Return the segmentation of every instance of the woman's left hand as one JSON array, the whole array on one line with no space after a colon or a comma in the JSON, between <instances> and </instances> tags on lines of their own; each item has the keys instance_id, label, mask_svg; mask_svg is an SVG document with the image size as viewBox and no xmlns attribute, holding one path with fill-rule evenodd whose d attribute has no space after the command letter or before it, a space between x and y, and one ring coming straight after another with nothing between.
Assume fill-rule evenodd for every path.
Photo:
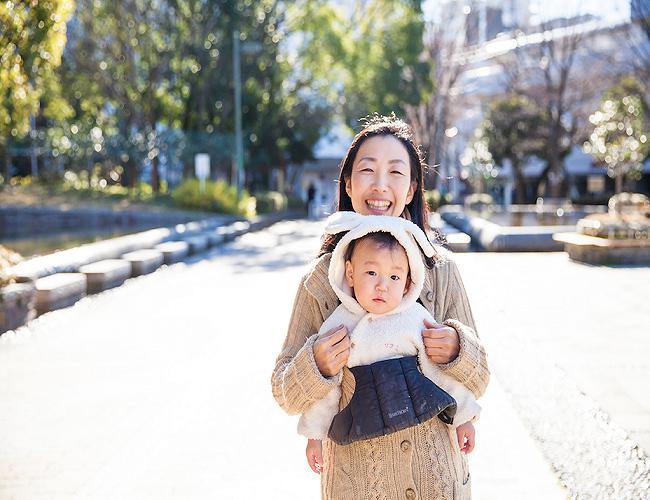
<instances>
[{"instance_id":1,"label":"woman's left hand","mask_svg":"<svg viewBox=\"0 0 650 500\"><path fill-rule=\"evenodd\" d=\"M425 348L425 352L432 362L439 364L445 364L451 362L458 356L460 349L460 343L457 331L452 327L424 320L425 329L422 330L422 336Z\"/></svg>"}]
</instances>

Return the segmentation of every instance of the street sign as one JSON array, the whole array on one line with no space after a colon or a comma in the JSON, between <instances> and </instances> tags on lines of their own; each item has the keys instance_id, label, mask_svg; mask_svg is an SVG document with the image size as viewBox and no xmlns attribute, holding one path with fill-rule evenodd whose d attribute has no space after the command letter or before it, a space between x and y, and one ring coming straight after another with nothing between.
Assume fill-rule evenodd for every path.
<instances>
[{"instance_id":1,"label":"street sign","mask_svg":"<svg viewBox=\"0 0 650 500\"><path fill-rule=\"evenodd\" d=\"M210 173L210 158L208 154L195 154L195 173L200 182L200 191L204 193L205 187L205 180L209 177Z\"/></svg>"}]
</instances>

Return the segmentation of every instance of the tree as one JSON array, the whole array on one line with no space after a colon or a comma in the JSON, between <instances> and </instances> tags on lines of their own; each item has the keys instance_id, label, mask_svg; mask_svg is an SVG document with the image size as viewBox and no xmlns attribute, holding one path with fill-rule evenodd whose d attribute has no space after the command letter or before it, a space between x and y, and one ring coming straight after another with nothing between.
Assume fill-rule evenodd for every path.
<instances>
[{"instance_id":1,"label":"tree","mask_svg":"<svg viewBox=\"0 0 650 500\"><path fill-rule=\"evenodd\" d=\"M526 98L531 102L535 102L543 112L543 130L545 145L541 157L547 163L537 181L536 194L540 194L540 187L544 185L544 196L563 197L569 188L564 160L582 136L592 101L601 93L608 74L601 61L594 54L584 34L576 27L568 25L555 28L548 23L541 23L541 35L532 43L523 44L502 58L502 64L507 81L508 91Z\"/></svg>"},{"instance_id":2,"label":"tree","mask_svg":"<svg viewBox=\"0 0 650 500\"><path fill-rule=\"evenodd\" d=\"M178 98L172 94L172 83L175 76L170 68L181 34L176 28L179 14L176 3L162 0L109 0L102 2L79 0L70 42L62 68L69 91L67 96L77 112L76 118L88 126L80 127L84 135L97 128L104 131L102 135L111 141L127 168L128 185L136 186L142 162L146 159L152 163L152 185L157 192L159 185L158 162L160 147L158 136L160 124L171 124L173 116L179 112ZM100 143L95 151L100 153L104 146Z\"/></svg>"},{"instance_id":3,"label":"tree","mask_svg":"<svg viewBox=\"0 0 650 500\"><path fill-rule=\"evenodd\" d=\"M600 108L590 116L589 120L593 125L593 130L582 148L598 161L606 164L608 176L615 178L615 185L616 193L621 193L623 185L623 178L640 174L642 163L650 151L650 129L649 125L650 115L648 108L643 99L643 88L640 83L632 78L624 78L620 84L612 88L604 95Z\"/></svg>"},{"instance_id":4,"label":"tree","mask_svg":"<svg viewBox=\"0 0 650 500\"><path fill-rule=\"evenodd\" d=\"M358 128L359 120L373 113L406 115L409 106L417 106L430 95L431 89L429 74L430 62L422 57L425 24L419 1L393 0L381 0L355 1L348 15L329 3L317 0L305 0L296 3L291 12L293 35L298 47L296 61L299 66L301 78L313 82L330 103L334 105L346 124L352 129Z\"/></svg>"},{"instance_id":5,"label":"tree","mask_svg":"<svg viewBox=\"0 0 650 500\"><path fill-rule=\"evenodd\" d=\"M632 49L633 56L632 67L634 71L642 81L648 81L650 78L650 4L645 0L630 0L630 8L631 18L629 34L630 34L629 44ZM647 88L644 98L647 104Z\"/></svg>"},{"instance_id":6,"label":"tree","mask_svg":"<svg viewBox=\"0 0 650 500\"><path fill-rule=\"evenodd\" d=\"M526 187L523 169L526 160L532 156L542 156L546 142L540 137L540 130L545 121L544 114L538 109L536 105L524 97L513 95L508 95L490 103L486 116L480 128L480 137L484 138L491 157L498 164L502 164L506 160L510 161L515 184L515 203L522 204L527 202Z\"/></svg>"},{"instance_id":7,"label":"tree","mask_svg":"<svg viewBox=\"0 0 650 500\"><path fill-rule=\"evenodd\" d=\"M479 126L475 131L473 137L460 157L460 161L463 166L464 170L461 174L461 178L466 179L472 186L474 193L485 193L491 182L497 174L495 167L494 160L489 150L486 138L483 133L483 129Z\"/></svg>"},{"instance_id":8,"label":"tree","mask_svg":"<svg viewBox=\"0 0 650 500\"><path fill-rule=\"evenodd\" d=\"M348 124L357 125L360 118L372 113L387 115L393 112L403 116L409 107L417 106L431 94L431 86L429 75L430 62L422 57L425 25L419 2L388 0L376 0L367 2L357 2L351 21L351 36L349 40L347 62L348 73L345 82L345 103L343 108Z\"/></svg>"},{"instance_id":9,"label":"tree","mask_svg":"<svg viewBox=\"0 0 650 500\"><path fill-rule=\"evenodd\" d=\"M0 3L0 46L2 50L0 57L0 172L5 182L9 176L8 148L11 141L25 136L29 130L30 115L38 115L41 110L41 100L44 116L51 118L62 118L70 114L70 109L59 96L60 87L56 78L55 69L59 66L66 39L66 24L74 8L74 0L35 0L28 2L10 0Z\"/></svg>"},{"instance_id":10,"label":"tree","mask_svg":"<svg viewBox=\"0 0 650 500\"><path fill-rule=\"evenodd\" d=\"M427 27L424 44L424 54L429 64L429 71L425 78L431 85L432 90L420 101L406 107L408 120L414 129L417 140L424 150L426 163L434 168L430 172L435 174L435 167L443 161L446 143L445 132L448 128L456 94L452 90L456 83L465 62L462 54L465 42L465 15L459 9L443 8L439 19ZM437 181L437 175L429 175L426 181L428 188L435 188Z\"/></svg>"}]
</instances>

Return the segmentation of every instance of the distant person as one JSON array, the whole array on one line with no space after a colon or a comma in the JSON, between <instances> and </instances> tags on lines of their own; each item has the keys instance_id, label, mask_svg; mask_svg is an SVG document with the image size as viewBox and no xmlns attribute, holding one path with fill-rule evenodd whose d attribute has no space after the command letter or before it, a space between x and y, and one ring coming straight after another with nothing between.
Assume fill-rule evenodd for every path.
<instances>
[{"instance_id":1,"label":"distant person","mask_svg":"<svg viewBox=\"0 0 650 500\"><path fill-rule=\"evenodd\" d=\"M316 194L317 190L312 181L309 186L307 192L307 210L308 218L312 218L314 213L315 208L314 206L316 198Z\"/></svg>"},{"instance_id":2,"label":"distant person","mask_svg":"<svg viewBox=\"0 0 650 500\"><path fill-rule=\"evenodd\" d=\"M329 270L329 282L341 303L320 327L319 335L342 323L350 333L351 349L347 364L355 376L356 382L363 381L361 388L355 391L348 406L339 413L340 387L335 387L322 399L316 402L300 417L298 432L308 438L306 452L308 464L318 474L323 470L322 440L328 438L341 445L378 437L413 426L437 416L455 431L459 449L468 454L474 449L475 433L472 421L478 418L480 408L471 392L459 382L446 374L427 357L421 333L425 321L436 323L430 313L416 301L422 290L425 273L422 252L431 258L435 250L418 226L402 218L358 215L354 212L337 212L329 218L325 233L332 234L347 232L333 252ZM380 369L391 375L392 384L378 384L371 388L371 381Z\"/></svg>"},{"instance_id":3,"label":"distant person","mask_svg":"<svg viewBox=\"0 0 650 500\"><path fill-rule=\"evenodd\" d=\"M456 434L438 417L383 436L339 444L328 438L322 442L323 471L320 476L322 498L352 500L374 498L466 499L471 497L471 481L466 457L458 446ZM339 411L347 407L355 391L355 377L347 366L351 353L352 343L346 325L336 325L323 333L317 333L337 307L339 301L328 280L333 252L345 233L324 235L319 255L300 282L286 336L271 377L272 392L279 405L290 415L303 414L336 388L340 387ZM380 215L406 218L414 223L426 234L429 229L428 212L423 189L423 161L408 124L393 117L376 117L354 138L341 165L337 211L353 211L363 215ZM431 257L425 257L425 274L423 288L418 299L431 315L444 324L424 322L421 334L426 355L444 373L462 384L478 399L488 386L489 374L485 350L476 330L469 302L455 263L437 250Z\"/></svg>"}]
</instances>

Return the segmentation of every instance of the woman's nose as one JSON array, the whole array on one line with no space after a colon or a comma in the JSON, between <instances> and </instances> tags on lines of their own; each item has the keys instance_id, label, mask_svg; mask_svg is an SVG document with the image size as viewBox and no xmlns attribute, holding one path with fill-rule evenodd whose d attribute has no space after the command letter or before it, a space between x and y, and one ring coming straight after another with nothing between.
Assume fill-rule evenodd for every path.
<instances>
[{"instance_id":1,"label":"woman's nose","mask_svg":"<svg viewBox=\"0 0 650 500\"><path fill-rule=\"evenodd\" d=\"M374 190L381 191L385 191L387 187L387 184L386 179L384 175L380 173L378 173L374 176L373 180L373 184L372 186Z\"/></svg>"}]
</instances>

